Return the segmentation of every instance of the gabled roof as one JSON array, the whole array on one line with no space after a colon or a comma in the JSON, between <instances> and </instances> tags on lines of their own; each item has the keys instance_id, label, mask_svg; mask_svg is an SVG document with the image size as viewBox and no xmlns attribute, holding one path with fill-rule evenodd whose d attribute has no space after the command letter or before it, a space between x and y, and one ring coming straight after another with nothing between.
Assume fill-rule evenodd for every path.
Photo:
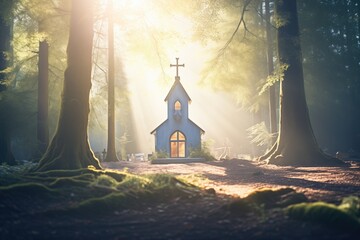
<instances>
[{"instance_id":1,"label":"gabled roof","mask_svg":"<svg viewBox=\"0 0 360 240\"><path fill-rule=\"evenodd\" d=\"M196 127L200 129L201 133L202 134L206 133L205 132L203 129L198 126L198 125L188 118L188 121L195 125ZM163 122L157 127L152 131L151 130L150 134L154 134L158 128L164 124L164 123L168 121L168 119Z\"/></svg>"},{"instance_id":2,"label":"gabled roof","mask_svg":"<svg viewBox=\"0 0 360 240\"><path fill-rule=\"evenodd\" d=\"M202 135L203 134L206 132L204 130L191 120L189 118L187 119L197 127L200 129Z\"/></svg>"},{"instance_id":3,"label":"gabled roof","mask_svg":"<svg viewBox=\"0 0 360 240\"><path fill-rule=\"evenodd\" d=\"M163 122L157 127L152 131L151 130L150 134L154 134L158 128L166 122L169 120L167 119Z\"/></svg>"},{"instance_id":4,"label":"gabled roof","mask_svg":"<svg viewBox=\"0 0 360 240\"><path fill-rule=\"evenodd\" d=\"M191 102L191 99L184 88L180 81L180 77L175 77L175 81L167 95L165 99L163 100L166 101L167 101L172 92L178 84L180 87L185 93L187 97L189 102Z\"/></svg>"}]
</instances>

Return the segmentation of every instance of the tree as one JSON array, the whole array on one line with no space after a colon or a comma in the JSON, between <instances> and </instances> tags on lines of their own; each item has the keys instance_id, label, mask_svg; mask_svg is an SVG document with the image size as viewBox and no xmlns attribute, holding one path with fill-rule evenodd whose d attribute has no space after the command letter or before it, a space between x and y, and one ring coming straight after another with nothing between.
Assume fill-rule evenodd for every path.
<instances>
[{"instance_id":1,"label":"tree","mask_svg":"<svg viewBox=\"0 0 360 240\"><path fill-rule=\"evenodd\" d=\"M93 8L92 3L86 0L72 0L72 6L69 39L67 51L67 68L64 75L64 83L60 114L57 129L53 138L46 152L40 161L36 171L45 171L55 169L75 169L87 167L91 165L98 169L101 169L100 163L91 150L88 140L87 125L88 127L89 103L89 94L91 86L92 52L93 30Z\"/></svg>"},{"instance_id":2,"label":"tree","mask_svg":"<svg viewBox=\"0 0 360 240\"><path fill-rule=\"evenodd\" d=\"M283 1L275 0L275 7L278 27L277 32L278 58L280 62L287 65L287 69L285 69L283 77L280 83L280 108L279 133L277 141L271 149L271 150L258 159L262 160L266 160L270 163L281 165L298 165L302 166L327 165L339 165L343 163L339 160L325 155L319 147L314 136L310 120L305 96L304 81L302 63L302 55L300 41L299 27L297 13L297 0L291 0Z\"/></svg>"},{"instance_id":3,"label":"tree","mask_svg":"<svg viewBox=\"0 0 360 240\"><path fill-rule=\"evenodd\" d=\"M48 68L49 62L48 57L49 45L46 40L41 40L43 41L39 41L39 50L38 73L38 100L37 123L37 138L39 146L38 145L38 150L40 154L44 153L48 145L49 138L48 119L48 86L49 82L48 73Z\"/></svg>"},{"instance_id":4,"label":"tree","mask_svg":"<svg viewBox=\"0 0 360 240\"><path fill-rule=\"evenodd\" d=\"M105 160L107 162L113 162L118 161L115 148L115 95L114 97L115 91L115 80L114 57L114 34L113 15L112 10L113 12L113 7L112 0L109 0L108 11L109 16L108 21L108 133L107 152Z\"/></svg>"},{"instance_id":5,"label":"tree","mask_svg":"<svg viewBox=\"0 0 360 240\"><path fill-rule=\"evenodd\" d=\"M7 72L9 65L9 59L8 54L11 49L10 45L11 37L11 32L12 16L5 16L11 12L14 6L14 1L2 1L0 5L1 9L0 18L0 94L6 90L6 83L8 76ZM10 165L16 164L15 159L11 150L11 141L9 129L8 124L9 119L6 118L6 108L2 107L0 110L2 110L0 114L0 163L6 163ZM0 96L0 102L5 100Z\"/></svg>"},{"instance_id":6,"label":"tree","mask_svg":"<svg viewBox=\"0 0 360 240\"><path fill-rule=\"evenodd\" d=\"M267 51L267 60L268 72L269 76L273 74L274 69L273 62L273 46L272 29L270 13L270 0L265 0L265 13L266 29ZM276 105L276 95L275 86L273 85L269 87L269 111L270 133L276 133L277 131L277 126Z\"/></svg>"}]
</instances>

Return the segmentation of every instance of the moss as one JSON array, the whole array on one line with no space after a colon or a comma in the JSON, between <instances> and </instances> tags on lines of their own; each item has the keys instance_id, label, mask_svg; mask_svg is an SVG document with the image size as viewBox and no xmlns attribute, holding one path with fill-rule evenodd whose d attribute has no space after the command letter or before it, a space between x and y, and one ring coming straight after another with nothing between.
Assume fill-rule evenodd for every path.
<instances>
[{"instance_id":1,"label":"moss","mask_svg":"<svg viewBox=\"0 0 360 240\"><path fill-rule=\"evenodd\" d=\"M344 229L354 231L360 231L360 221L353 215L349 212L345 210L340 206L323 202L316 202L314 203L302 203L289 206L286 210L287 214L292 218L305 221L309 221L321 223L338 229Z\"/></svg>"},{"instance_id":2,"label":"moss","mask_svg":"<svg viewBox=\"0 0 360 240\"><path fill-rule=\"evenodd\" d=\"M70 187L78 186L81 187L85 187L89 185L90 183L90 181L88 180L83 180L74 177L70 178L58 178L53 181L48 185L53 188Z\"/></svg>"},{"instance_id":3,"label":"moss","mask_svg":"<svg viewBox=\"0 0 360 240\"><path fill-rule=\"evenodd\" d=\"M95 186L96 185L102 186L115 188L118 184L118 182L113 178L112 177L105 174L102 174L98 176L94 182Z\"/></svg>"},{"instance_id":4,"label":"moss","mask_svg":"<svg viewBox=\"0 0 360 240\"><path fill-rule=\"evenodd\" d=\"M247 199L239 198L226 205L225 208L227 210L232 214L239 216L244 216L251 213L260 214L261 214L263 209L258 205L254 203L249 202Z\"/></svg>"},{"instance_id":5,"label":"moss","mask_svg":"<svg viewBox=\"0 0 360 240\"><path fill-rule=\"evenodd\" d=\"M342 209L355 217L360 218L360 198L355 196L351 196L344 198L341 203L339 207L341 209Z\"/></svg>"},{"instance_id":6,"label":"moss","mask_svg":"<svg viewBox=\"0 0 360 240\"><path fill-rule=\"evenodd\" d=\"M147 188L150 183L150 181L148 178L140 176L129 174L128 174L123 181L118 184L116 188L121 191L129 191L129 189L131 189L135 191L139 191L141 189Z\"/></svg>"},{"instance_id":7,"label":"moss","mask_svg":"<svg viewBox=\"0 0 360 240\"><path fill-rule=\"evenodd\" d=\"M29 176L46 177L69 177L78 176L84 174L93 173L93 174L97 172L95 170L86 168L81 168L83 169L67 170L51 170L43 172L39 172L29 173Z\"/></svg>"},{"instance_id":8,"label":"moss","mask_svg":"<svg viewBox=\"0 0 360 240\"><path fill-rule=\"evenodd\" d=\"M68 211L70 215L72 211L81 216L93 216L101 214L106 214L124 209L137 208L147 205L163 202L178 197L187 196L195 194L197 190L180 181L173 176L166 174L157 174L144 176L140 176L129 174L128 173L122 182L117 182L106 175L99 176L96 180L98 186L100 181L105 186L113 188L115 190L113 192L101 197L87 199ZM112 187L116 184L116 188Z\"/></svg>"},{"instance_id":9,"label":"moss","mask_svg":"<svg viewBox=\"0 0 360 240\"><path fill-rule=\"evenodd\" d=\"M105 174L119 182L123 181L126 178L127 174L128 173L112 170L98 171L100 170L96 171L97 172L101 174Z\"/></svg>"},{"instance_id":10,"label":"moss","mask_svg":"<svg viewBox=\"0 0 360 240\"><path fill-rule=\"evenodd\" d=\"M20 183L7 186L3 187L0 187L0 194L5 196L8 195L28 195L32 196L39 195L47 194L57 192L42 184L29 182L31 183Z\"/></svg>"},{"instance_id":11,"label":"moss","mask_svg":"<svg viewBox=\"0 0 360 240\"><path fill-rule=\"evenodd\" d=\"M259 214L263 214L265 209L276 208L282 208L291 204L296 203L307 201L307 198L301 193L296 193L294 189L288 188L276 189L278 190L266 189L258 190L251 193L246 197L237 199L226 205L222 208L228 211L232 214L234 214L238 216L242 216L251 213Z\"/></svg>"},{"instance_id":12,"label":"moss","mask_svg":"<svg viewBox=\"0 0 360 240\"><path fill-rule=\"evenodd\" d=\"M82 216L96 215L101 214L106 214L112 211L115 211L120 209L126 207L132 203L127 196L123 193L115 192L117 193L111 193L105 196L97 198L92 198L84 201L79 204L79 205L72 209L70 209L70 212L74 211L74 213L79 214Z\"/></svg>"},{"instance_id":13,"label":"moss","mask_svg":"<svg viewBox=\"0 0 360 240\"><path fill-rule=\"evenodd\" d=\"M271 190L273 189L268 189L258 190L253 192L246 197L246 199L250 202L257 203L255 204L263 206L266 208L281 207L285 207L296 203L307 202L307 199L304 194L301 193L297 193L294 189L290 188L281 188L283 189Z\"/></svg>"}]
</instances>

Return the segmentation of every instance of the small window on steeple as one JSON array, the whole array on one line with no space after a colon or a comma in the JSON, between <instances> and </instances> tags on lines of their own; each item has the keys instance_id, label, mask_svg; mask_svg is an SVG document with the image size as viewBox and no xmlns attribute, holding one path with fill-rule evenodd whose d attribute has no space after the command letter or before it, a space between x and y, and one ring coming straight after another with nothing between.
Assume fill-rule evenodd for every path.
<instances>
[{"instance_id":1,"label":"small window on steeple","mask_svg":"<svg viewBox=\"0 0 360 240\"><path fill-rule=\"evenodd\" d=\"M178 111L181 110L181 105L180 101L176 101L174 105L174 109Z\"/></svg>"}]
</instances>

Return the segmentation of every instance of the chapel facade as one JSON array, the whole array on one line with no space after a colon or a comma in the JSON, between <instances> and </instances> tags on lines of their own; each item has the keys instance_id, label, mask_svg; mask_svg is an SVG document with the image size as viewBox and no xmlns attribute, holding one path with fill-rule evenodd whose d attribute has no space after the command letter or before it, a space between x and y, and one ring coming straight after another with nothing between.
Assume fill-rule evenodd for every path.
<instances>
[{"instance_id":1,"label":"chapel facade","mask_svg":"<svg viewBox=\"0 0 360 240\"><path fill-rule=\"evenodd\" d=\"M184 67L184 64L180 65L178 63L178 58L176 58L176 65L170 65L170 67L176 67L176 73L175 80L171 88L164 101L167 102L167 119L151 132L155 137L155 148L156 152L166 152L170 158L188 158L191 150L201 148L201 135L206 132L189 119L189 104L191 100L189 96L180 81L180 77L178 75L178 67Z\"/></svg>"}]
</instances>

